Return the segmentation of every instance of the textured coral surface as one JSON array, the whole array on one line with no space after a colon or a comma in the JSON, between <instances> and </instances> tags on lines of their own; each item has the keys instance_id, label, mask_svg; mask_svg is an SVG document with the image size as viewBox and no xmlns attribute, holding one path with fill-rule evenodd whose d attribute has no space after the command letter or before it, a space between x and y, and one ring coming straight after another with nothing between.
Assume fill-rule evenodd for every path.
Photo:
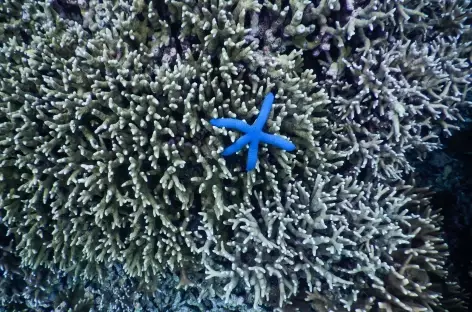
<instances>
[{"instance_id":1,"label":"textured coral surface","mask_svg":"<svg viewBox=\"0 0 472 312\"><path fill-rule=\"evenodd\" d=\"M44 269L61 272L80 280L106 282L112 267L146 285L158 285L161 276L172 273L180 275L180 288L195 287L201 300L218 296L234 303L235 295L245 294L247 303L275 308L294 306L298 297L306 297L316 311L422 311L445 310L437 284L447 276L445 266L448 253L441 229L442 217L431 207L429 191L417 188L408 175L416 169L412 159L440 147L440 139L456 128L463 108L471 104L466 98L471 78L471 3L465 0L318 0L165 0L38 0L0 0L0 224L14 243L1 245L6 254L3 261L37 271ZM297 149L290 153L267 144L260 144L256 169L245 171L245 150L224 159L219 153L242 135L238 132L210 126L211 118L237 118L251 124L258 116L264 96L271 91L276 97L263 131L291 140Z\"/></svg>"}]
</instances>

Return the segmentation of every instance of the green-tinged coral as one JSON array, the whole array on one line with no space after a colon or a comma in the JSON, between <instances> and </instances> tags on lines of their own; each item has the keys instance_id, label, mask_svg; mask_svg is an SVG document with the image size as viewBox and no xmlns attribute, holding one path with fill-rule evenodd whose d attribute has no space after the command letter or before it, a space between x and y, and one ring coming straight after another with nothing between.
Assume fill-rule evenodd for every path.
<instances>
[{"instance_id":1,"label":"green-tinged coral","mask_svg":"<svg viewBox=\"0 0 472 312\"><path fill-rule=\"evenodd\" d=\"M21 237L18 246L23 263L32 267L58 265L60 269L89 277L102 274L102 263L122 262L128 274L149 279L165 268L176 269L183 267L198 268L199 260L195 258L208 239L195 233L204 215L205 226L214 226L216 230L230 229L222 222L234 215L230 207L255 193L272 189L264 180L283 181L295 175L311 176L316 168L336 168L336 155L330 152L332 142L324 143L320 133L327 124L324 108L328 101L325 93L315 83L316 77L311 70L301 70L301 53L295 50L287 55L255 52L242 40L246 30L231 13L233 2L204 2L200 5L171 3L167 5L130 1L88 2L83 24L60 17L47 0L35 4L30 16L35 25L30 36L9 35L1 47L1 122L2 170L15 170L17 188L5 188L1 197L2 215L13 233ZM242 154L226 161L217 154L225 144L226 130L213 130L208 119L219 117L237 117L248 121L257 116L262 98L271 89L277 90L273 112L267 124L268 130L288 136L303 150L294 155L268 147L261 148L263 155L256 173L246 174L241 166ZM183 26L177 37L170 32L177 18L207 21L200 27ZM143 36L133 33L142 26L160 34ZM168 45L162 43L162 36L171 36ZM237 134L230 132L233 141Z\"/></svg>"},{"instance_id":2,"label":"green-tinged coral","mask_svg":"<svg viewBox=\"0 0 472 312\"><path fill-rule=\"evenodd\" d=\"M342 310L427 311L439 306L441 294L434 288L436 277L443 278L446 253L437 212L432 212L423 191L401 181L413 169L406 155L408 151L425 152L437 147L439 132L454 128L470 84L470 45L460 35L471 36L466 22L471 10L463 0L441 9L442 0L403 1L207 0L13 1L0 1L0 221L17 240L16 252L23 266L35 269L44 267L88 280L96 277L105 286L111 266L146 285L157 285L160 275L171 271L180 272L179 288L197 287L200 302L218 295L229 301L244 290L255 307L262 304L282 308L308 290L308 298L317 310ZM241 135L237 132L212 127L208 121L215 118L237 118L251 124L257 117L263 97L271 91L276 97L264 130L290 139L297 147L292 154L265 144L259 150L259 162L254 171L246 172L244 152L224 159L218 154ZM132 288L127 288L117 295L122 302Z\"/></svg>"}]
</instances>

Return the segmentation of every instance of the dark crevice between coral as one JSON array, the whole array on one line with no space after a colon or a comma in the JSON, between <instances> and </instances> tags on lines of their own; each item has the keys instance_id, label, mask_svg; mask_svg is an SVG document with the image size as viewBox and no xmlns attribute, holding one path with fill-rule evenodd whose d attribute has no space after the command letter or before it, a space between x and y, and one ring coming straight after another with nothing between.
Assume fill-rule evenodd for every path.
<instances>
[{"instance_id":1,"label":"dark crevice between coral","mask_svg":"<svg viewBox=\"0 0 472 312\"><path fill-rule=\"evenodd\" d=\"M339 22L340 26L342 27L346 25L349 20L351 16L352 11L351 11L347 9L346 0L342 1L340 1L340 10L336 11L331 11L331 15L330 15L328 20L331 27L335 27L336 26L336 22Z\"/></svg>"},{"instance_id":2,"label":"dark crevice between coral","mask_svg":"<svg viewBox=\"0 0 472 312\"><path fill-rule=\"evenodd\" d=\"M250 12L252 13L246 14L245 15L244 24L244 28L249 29L247 28L251 28L251 18L252 14L258 14L256 13ZM237 3L236 3L232 6L235 7L237 6ZM230 10L232 11L235 9Z\"/></svg>"},{"instance_id":3,"label":"dark crevice between coral","mask_svg":"<svg viewBox=\"0 0 472 312\"><path fill-rule=\"evenodd\" d=\"M143 13L141 12L137 14L136 13L136 18L141 22L143 22L145 19L145 17Z\"/></svg>"},{"instance_id":4,"label":"dark crevice between coral","mask_svg":"<svg viewBox=\"0 0 472 312\"><path fill-rule=\"evenodd\" d=\"M287 46L284 52L282 53L285 55L290 55L293 51L297 51L299 50L296 46L292 45L291 46Z\"/></svg>"},{"instance_id":5,"label":"dark crevice between coral","mask_svg":"<svg viewBox=\"0 0 472 312\"><path fill-rule=\"evenodd\" d=\"M441 209L440 213L444 218L442 227L445 233L445 238L449 248L449 273L452 281L457 280L462 289L468 293L470 300L469 305L472 304L472 263L472 251L469 247L472 236L472 133L472 126L464 124L462 131L454 133L453 136L442 140L445 146L445 150L433 152L424 162L419 164L416 172L418 185L432 185L432 189L435 193L431 201L434 209ZM440 164L434 164L438 161L447 161L446 165ZM451 174L445 175L446 169L452 170Z\"/></svg>"},{"instance_id":6,"label":"dark crevice between coral","mask_svg":"<svg viewBox=\"0 0 472 312\"><path fill-rule=\"evenodd\" d=\"M187 226L187 230L193 232L198 231L198 228L203 225L202 220L203 222L203 216L199 213L203 211L202 210L201 196L199 193L195 192L194 199L190 206L189 211L190 220ZM199 232L203 237L203 243L204 243L206 239L206 235L204 231L199 231Z\"/></svg>"},{"instance_id":7,"label":"dark crevice between coral","mask_svg":"<svg viewBox=\"0 0 472 312\"><path fill-rule=\"evenodd\" d=\"M170 22L170 13L167 4L164 2L166 1L158 0L153 0L152 3L153 7L156 11L160 18L164 19L168 22Z\"/></svg>"},{"instance_id":8,"label":"dark crevice between coral","mask_svg":"<svg viewBox=\"0 0 472 312\"><path fill-rule=\"evenodd\" d=\"M23 43L26 43L24 44L29 45L32 39L31 36L30 36L23 30L22 29L19 33L21 37Z\"/></svg>"},{"instance_id":9,"label":"dark crevice between coral","mask_svg":"<svg viewBox=\"0 0 472 312\"><path fill-rule=\"evenodd\" d=\"M114 169L113 176L113 181L114 183L117 187L120 192L120 193L125 194L127 190L123 189L122 190L122 185L127 181L130 179L128 168L129 164L127 162L122 164L121 164L117 167Z\"/></svg>"},{"instance_id":10,"label":"dark crevice between coral","mask_svg":"<svg viewBox=\"0 0 472 312\"><path fill-rule=\"evenodd\" d=\"M225 157L226 166L230 172L234 172L239 169L239 171L245 171L246 165L246 158L244 154L245 152L246 154L248 149L244 148L238 153L236 153ZM228 146L232 144L231 140L229 138L225 136L223 139L224 146Z\"/></svg>"},{"instance_id":11,"label":"dark crevice between coral","mask_svg":"<svg viewBox=\"0 0 472 312\"><path fill-rule=\"evenodd\" d=\"M323 73L323 68L325 68L321 65L320 60L323 60L327 58L323 57L323 53L317 56L313 55L313 50L304 50L303 53L303 68L306 69L312 69L317 78L318 81L322 81L326 79L325 75Z\"/></svg>"},{"instance_id":12,"label":"dark crevice between coral","mask_svg":"<svg viewBox=\"0 0 472 312\"><path fill-rule=\"evenodd\" d=\"M293 1L289 0L282 0L281 3L280 8L281 10L286 8L287 6L290 7L290 9L289 9L285 19L285 25L287 25L292 19L292 17L294 13L291 8L291 2Z\"/></svg>"},{"instance_id":13,"label":"dark crevice between coral","mask_svg":"<svg viewBox=\"0 0 472 312\"><path fill-rule=\"evenodd\" d=\"M50 0L51 5L54 10L58 13L61 18L75 21L79 23L80 24L82 24L83 20L80 7L77 3L72 3L71 1L63 0Z\"/></svg>"},{"instance_id":14,"label":"dark crevice between coral","mask_svg":"<svg viewBox=\"0 0 472 312\"><path fill-rule=\"evenodd\" d=\"M179 33L181 29L181 24L178 22L168 24L170 25L171 37L175 39L174 42L175 43L174 46L177 51L178 56L183 54L183 51L181 43L178 37L179 37Z\"/></svg>"},{"instance_id":15,"label":"dark crevice between coral","mask_svg":"<svg viewBox=\"0 0 472 312\"><path fill-rule=\"evenodd\" d=\"M380 25L376 25L371 31L369 28L365 30L365 34L367 38L368 38L372 41L380 39L386 39L387 35L387 33L385 30L384 31Z\"/></svg>"}]
</instances>

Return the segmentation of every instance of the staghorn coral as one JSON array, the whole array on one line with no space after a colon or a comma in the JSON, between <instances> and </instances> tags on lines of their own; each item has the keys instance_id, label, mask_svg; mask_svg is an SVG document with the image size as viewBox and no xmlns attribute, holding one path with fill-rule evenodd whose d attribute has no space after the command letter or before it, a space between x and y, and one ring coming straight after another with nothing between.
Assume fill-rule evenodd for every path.
<instances>
[{"instance_id":1,"label":"staghorn coral","mask_svg":"<svg viewBox=\"0 0 472 312\"><path fill-rule=\"evenodd\" d=\"M321 84L329 91L332 102L330 112L336 135L344 142L340 146L351 162L345 169L357 172L366 171L377 178L397 181L414 170L407 154L424 157L424 153L440 147L439 138L443 135L450 135L450 129L456 129L456 120L461 118L458 110L471 104L465 100L471 80L471 30L472 6L469 1L458 0L362 1L265 1L260 10L252 13L250 22L252 30L247 37L254 47L267 51L285 51L294 46L303 50L305 68L313 68L321 79Z\"/></svg>"},{"instance_id":2,"label":"staghorn coral","mask_svg":"<svg viewBox=\"0 0 472 312\"><path fill-rule=\"evenodd\" d=\"M2 277L0 281L0 311L53 311L57 312L68 311L139 311L162 312L205 311L235 311L260 312L265 310L251 308L243 302L243 298L233 294L228 302L215 298L200 300L197 288L184 291L175 286L179 283L179 277L175 275L169 275L160 277L157 283L151 288L138 279L129 277L120 266L114 265L106 269L104 279L101 283L93 282L85 282L74 279L72 275L64 272L53 272L47 269L41 268L34 270L20 266L20 260L14 253L15 240L5 235L6 230L4 226L0 226L0 273ZM3 244L8 242L8 246Z\"/></svg>"},{"instance_id":3,"label":"staghorn coral","mask_svg":"<svg viewBox=\"0 0 472 312\"><path fill-rule=\"evenodd\" d=\"M59 273L49 271L48 269L40 268L33 270L30 268L21 266L21 261L16 252L16 239L5 234L7 230L5 226L0 223L0 277L0 311L54 311L58 312L63 311L89 311L92 305L91 296L83 291L83 286L79 283L73 283L71 278L68 278L67 274L63 272Z\"/></svg>"},{"instance_id":4,"label":"staghorn coral","mask_svg":"<svg viewBox=\"0 0 472 312\"><path fill-rule=\"evenodd\" d=\"M226 311L249 312L258 312L269 311L261 308L255 309L244 303L244 298L233 294L230 299L226 302L218 298L213 298L203 299L199 298L198 289L193 288L185 290L178 288L179 277L175 275L163 276L153 287L153 289L147 289L139 279L135 278L129 278L124 270L119 265L115 265L107 270L107 277L103 283L91 283L85 287L86 293L93 296L94 300L94 307L89 311L139 311L162 312L181 312L202 311L221 312Z\"/></svg>"},{"instance_id":5,"label":"staghorn coral","mask_svg":"<svg viewBox=\"0 0 472 312\"><path fill-rule=\"evenodd\" d=\"M42 266L75 272L77 276L103 278L103 266L115 262L122 263L127 274L151 281L156 274L166 269L176 270L187 267L197 270L200 264L197 256L207 239L193 233L202 222L218 231L228 227L222 223L234 214L229 207L255 191L263 191L272 188L263 181L283 181L292 176L311 176L316 170L335 169L340 163L331 147L336 141L325 142L320 133L327 124L325 115L326 95L315 83L316 77L311 70L301 70L301 52L294 50L288 54L266 53L262 66L256 60L260 55L244 42L244 15L232 1L215 3L208 1L185 4L175 1L168 4L140 1L91 1L82 7L80 22L54 7L60 3L47 1L2 4L2 20L6 26L7 13L28 28L27 34L16 28L4 33L0 56L1 105L0 110L2 155L0 161L3 178L16 187L3 186L0 202L2 218L11 232L20 237L17 247L23 264L35 268ZM257 116L262 98L270 90L275 91L276 100L267 124L268 131L288 136L302 151L293 155L268 147L260 148L265 156L259 162L257 173L246 174L242 167L243 155L225 161L218 154L226 144L227 130L212 129L208 121L213 117L236 117L250 121ZM204 22L199 28L185 22L189 19ZM182 21L180 32L172 31L178 21ZM231 139L235 140L237 133L230 132ZM15 176L5 177L10 170Z\"/></svg>"},{"instance_id":6,"label":"staghorn coral","mask_svg":"<svg viewBox=\"0 0 472 312\"><path fill-rule=\"evenodd\" d=\"M325 305L336 311L362 309L374 306L383 309L403 309L409 312L414 305L428 309L437 304L438 294L431 289L430 275L445 276L443 266L447 252L439 226L441 220L437 212L432 212L427 199L421 190L416 192L411 186L399 185L392 187L373 182L357 182L354 178L338 176L317 176L310 187L299 181L293 181L272 192L255 193L242 204L231 206L236 216L224 222L232 227L233 233L224 243L218 238L225 233L215 231L210 226L203 226L199 229L205 232L208 240L203 253L203 258L208 278L215 278L215 285L220 285L218 279L225 279L229 282L222 287L227 297L240 282L248 289L254 289L253 299L255 304L267 300L275 306L280 306L304 287L326 299ZM231 269L223 263L231 262Z\"/></svg>"},{"instance_id":7,"label":"staghorn coral","mask_svg":"<svg viewBox=\"0 0 472 312\"><path fill-rule=\"evenodd\" d=\"M472 104L464 99L468 91L470 80L470 64L458 54L460 44L457 40L440 38L425 44L408 41L395 41L384 46L373 47L361 57L355 60L345 59L342 71L332 66L327 74L333 77L324 81L330 88L330 94L333 101L332 112L339 130L335 132L343 143L339 147L344 148L354 170L359 172L365 169L373 176L386 180L398 180L414 169L407 156L410 152L421 155L440 147L440 137L442 133L450 135L452 129L458 129L454 122L461 119L460 112L463 107Z\"/></svg>"},{"instance_id":8,"label":"staghorn coral","mask_svg":"<svg viewBox=\"0 0 472 312\"><path fill-rule=\"evenodd\" d=\"M424 158L425 153L441 147L440 138L451 134L451 130L457 129L457 120L461 120L460 112L472 104L466 97L470 92L472 69L471 62L470 19L472 15L472 6L469 1L426 0L422 1L365 1L371 9L381 12L393 12L392 18L387 19L381 27L374 20L367 24L369 32L356 30L353 40L343 48L338 58L330 50L325 59L318 59L323 75L322 84L329 92L333 103L330 115L337 128L335 132L342 140L351 164L344 169L364 173L386 181L399 180L414 170L410 155ZM359 5L365 10L360 0Z\"/></svg>"},{"instance_id":9,"label":"staghorn coral","mask_svg":"<svg viewBox=\"0 0 472 312\"><path fill-rule=\"evenodd\" d=\"M168 270L181 271L181 286L194 283L184 272L205 270L207 281L198 281L201 298L214 294L230 299L233 292L245 288L255 305L266 303L279 308L307 289L317 310L432 310L438 303L439 294L432 288L431 275L443 276L444 246L439 234L437 214L430 211L427 200L410 186L385 184L411 169L403 153L411 147L436 147L438 142L424 143L425 135L413 126L419 121L435 137L440 124L457 117L467 89L467 54L471 51L461 38L439 36L433 49L425 49L425 42L443 32L457 36L468 31L463 0L440 9L441 1L219 1L215 0L163 1L127 0L99 1L2 1L0 5L0 212L0 218L18 239L18 252L24 266L58 268L82 277L105 279L105 266L119 264L128 276L138 277L148 284L156 283L157 275ZM289 154L269 146L261 147L259 164L254 172L244 173L244 155L223 159L217 154L240 135L235 132L210 127L211 118L238 118L250 123L258 116L263 96L271 91L277 96L267 122L267 131L291 138L298 152ZM395 121L395 112L405 110L404 120ZM373 168L365 180L361 166ZM411 95L424 102L406 103ZM428 14L431 7L437 7L437 15ZM403 91L406 81L414 86ZM372 105L377 95L381 104Z\"/></svg>"}]
</instances>

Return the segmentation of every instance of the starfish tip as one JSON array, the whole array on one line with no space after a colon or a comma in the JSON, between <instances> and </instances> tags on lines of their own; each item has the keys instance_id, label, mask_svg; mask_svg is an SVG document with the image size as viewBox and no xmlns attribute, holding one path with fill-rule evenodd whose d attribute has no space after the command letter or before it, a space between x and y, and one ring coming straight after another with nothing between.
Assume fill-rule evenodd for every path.
<instances>
[{"instance_id":1,"label":"starfish tip","mask_svg":"<svg viewBox=\"0 0 472 312\"><path fill-rule=\"evenodd\" d=\"M296 148L296 147L293 143L289 142L288 146L286 147L286 151L291 152L295 150Z\"/></svg>"},{"instance_id":2,"label":"starfish tip","mask_svg":"<svg viewBox=\"0 0 472 312\"><path fill-rule=\"evenodd\" d=\"M223 156L230 156L232 153L226 149L222 151L221 154Z\"/></svg>"},{"instance_id":3,"label":"starfish tip","mask_svg":"<svg viewBox=\"0 0 472 312\"><path fill-rule=\"evenodd\" d=\"M247 172L251 171L255 169L255 166L247 166L246 169Z\"/></svg>"}]
</instances>

